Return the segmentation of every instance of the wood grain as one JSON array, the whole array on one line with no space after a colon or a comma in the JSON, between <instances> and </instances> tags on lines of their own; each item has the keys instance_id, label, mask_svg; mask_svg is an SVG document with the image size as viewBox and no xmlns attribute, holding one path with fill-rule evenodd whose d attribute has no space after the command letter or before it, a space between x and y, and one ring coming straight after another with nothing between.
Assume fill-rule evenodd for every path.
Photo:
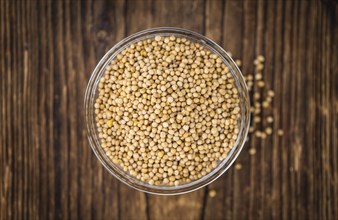
<instances>
[{"instance_id":1,"label":"wood grain","mask_svg":"<svg viewBox=\"0 0 338 220\"><path fill-rule=\"evenodd\" d=\"M191 219L336 219L338 215L338 77L338 37L338 4L331 0L314 1L216 0L75 0L45 1L1 0L0 5L0 193L0 219ZM230 168L224 175L207 187L185 195L165 197L145 194L132 189L119 182L106 171L96 158L88 143L85 129L83 99L87 83L93 69L105 52L124 37L144 29L159 26L175 26L194 30L211 38L241 61L243 74L254 73L253 59L261 53L266 59L263 76L268 88L275 90L275 98L271 108L262 112L262 117L272 115L274 119L273 130L282 128L285 134L282 138L276 134L264 141L251 137L236 162L242 165L241 169ZM216 191L216 197L208 196L211 189ZM257 151L255 155L248 154L251 147Z\"/></svg>"}]
</instances>

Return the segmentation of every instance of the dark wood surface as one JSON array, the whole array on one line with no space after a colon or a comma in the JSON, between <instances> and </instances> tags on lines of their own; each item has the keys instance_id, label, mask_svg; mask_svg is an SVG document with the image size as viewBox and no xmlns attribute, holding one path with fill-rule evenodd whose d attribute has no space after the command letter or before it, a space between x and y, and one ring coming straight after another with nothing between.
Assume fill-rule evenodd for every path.
<instances>
[{"instance_id":1,"label":"dark wood surface","mask_svg":"<svg viewBox=\"0 0 338 220\"><path fill-rule=\"evenodd\" d=\"M253 219L337 219L338 213L338 59L338 7L335 1L286 1L184 0L88 0L84 1L38 0L0 0L0 193L0 219ZM190 29L206 35L217 42L236 57L242 60L244 73L252 73L254 69L252 62L259 53L267 58L263 77L276 93L272 108L262 114L275 116L274 129L282 128L285 134L282 138L275 134L264 141L252 137L235 163L242 165L241 169L230 168L222 177L207 187L185 195L164 197L145 194L132 189L119 182L107 172L97 160L88 144L85 128L83 101L86 84L96 64L108 49L126 36L144 29L158 26L175 26ZM215 198L208 195L209 190L217 190ZM257 154L249 155L249 148L255 148Z\"/></svg>"}]
</instances>

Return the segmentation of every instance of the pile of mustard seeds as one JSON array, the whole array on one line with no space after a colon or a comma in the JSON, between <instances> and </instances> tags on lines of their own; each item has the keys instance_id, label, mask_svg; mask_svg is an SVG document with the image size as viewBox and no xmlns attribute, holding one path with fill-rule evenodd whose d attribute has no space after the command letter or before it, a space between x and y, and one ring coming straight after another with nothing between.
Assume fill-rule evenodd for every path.
<instances>
[{"instance_id":1,"label":"pile of mustard seeds","mask_svg":"<svg viewBox=\"0 0 338 220\"><path fill-rule=\"evenodd\" d=\"M106 68L105 73L98 85L98 96L94 105L97 127L102 148L113 163L120 165L126 172L140 180L152 185L179 185L201 178L218 166L220 161L226 158L228 153L234 145L239 134L240 102L238 91L234 83L234 78L220 57L198 43L193 42L187 39L173 36L157 36L152 39L143 40L129 46L120 53Z\"/></svg>"}]
</instances>

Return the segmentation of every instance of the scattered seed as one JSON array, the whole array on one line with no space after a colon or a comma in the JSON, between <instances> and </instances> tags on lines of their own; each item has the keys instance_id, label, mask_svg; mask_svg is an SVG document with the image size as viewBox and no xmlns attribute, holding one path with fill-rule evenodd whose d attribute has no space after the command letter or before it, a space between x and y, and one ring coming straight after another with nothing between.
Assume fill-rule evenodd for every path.
<instances>
[{"instance_id":1,"label":"scattered seed","mask_svg":"<svg viewBox=\"0 0 338 220\"><path fill-rule=\"evenodd\" d=\"M265 59L262 55L258 55L257 58L258 61L263 62L265 61Z\"/></svg>"},{"instance_id":2,"label":"scattered seed","mask_svg":"<svg viewBox=\"0 0 338 220\"><path fill-rule=\"evenodd\" d=\"M262 132L260 131L256 131L255 134L256 137L261 137L262 136Z\"/></svg>"},{"instance_id":3,"label":"scattered seed","mask_svg":"<svg viewBox=\"0 0 338 220\"><path fill-rule=\"evenodd\" d=\"M255 59L253 63L254 63L255 67L256 66L260 64L262 63L257 59Z\"/></svg>"},{"instance_id":4,"label":"scattered seed","mask_svg":"<svg viewBox=\"0 0 338 220\"><path fill-rule=\"evenodd\" d=\"M275 93L274 95L274 91L270 90L269 89L268 94L270 97L274 97Z\"/></svg>"},{"instance_id":5,"label":"scattered seed","mask_svg":"<svg viewBox=\"0 0 338 220\"><path fill-rule=\"evenodd\" d=\"M252 119L253 125L249 127L249 133L253 133L257 137L263 139L267 138L267 135L271 135L273 131L270 126L262 129L264 131L259 131L255 129L255 126L262 121L259 115L261 112L261 108L269 109L271 105L272 99L275 95L273 90L267 90L267 97L263 100L261 100L260 93L256 92L252 95L254 100L254 106L249 109L252 114ZM255 69L255 75L250 74L246 74L245 78L248 88L249 92L253 92L252 91L254 84L259 88L263 88L266 87L266 83L263 80L262 70L264 69L264 65L265 59L262 55L258 55L254 61ZM271 124L274 120L272 116L268 116L266 119L266 122ZM280 128L277 132L280 137L284 134ZM255 78L255 81L252 79Z\"/></svg>"},{"instance_id":6,"label":"scattered seed","mask_svg":"<svg viewBox=\"0 0 338 220\"><path fill-rule=\"evenodd\" d=\"M260 79L257 83L257 86L261 88L263 88L265 86L265 82L261 80Z\"/></svg>"},{"instance_id":7,"label":"scattered seed","mask_svg":"<svg viewBox=\"0 0 338 220\"><path fill-rule=\"evenodd\" d=\"M260 63L261 64L256 65L255 68L258 72L260 72L264 69L264 65Z\"/></svg>"},{"instance_id":8,"label":"scattered seed","mask_svg":"<svg viewBox=\"0 0 338 220\"><path fill-rule=\"evenodd\" d=\"M265 101L262 103L263 108L268 108L269 106L269 102Z\"/></svg>"},{"instance_id":9,"label":"scattered seed","mask_svg":"<svg viewBox=\"0 0 338 220\"><path fill-rule=\"evenodd\" d=\"M255 107L254 114L257 115L261 112L261 108L260 107L257 107L256 109Z\"/></svg>"},{"instance_id":10,"label":"scattered seed","mask_svg":"<svg viewBox=\"0 0 338 220\"><path fill-rule=\"evenodd\" d=\"M254 99L258 100L260 98L260 94L257 92L255 92L254 95Z\"/></svg>"},{"instance_id":11,"label":"scattered seed","mask_svg":"<svg viewBox=\"0 0 338 220\"><path fill-rule=\"evenodd\" d=\"M267 127L266 129L265 127L265 132L267 135L271 135L272 133L272 128L271 127Z\"/></svg>"},{"instance_id":12,"label":"scattered seed","mask_svg":"<svg viewBox=\"0 0 338 220\"><path fill-rule=\"evenodd\" d=\"M217 193L215 190L210 190L208 194L209 194L209 197L213 198L214 197L218 194Z\"/></svg>"},{"instance_id":13,"label":"scattered seed","mask_svg":"<svg viewBox=\"0 0 338 220\"><path fill-rule=\"evenodd\" d=\"M259 116L255 116L257 117L254 117L254 122L257 123L261 122L261 118Z\"/></svg>"},{"instance_id":14,"label":"scattered seed","mask_svg":"<svg viewBox=\"0 0 338 220\"><path fill-rule=\"evenodd\" d=\"M262 74L261 73L257 73L255 76L256 81L257 80L261 80L262 78Z\"/></svg>"},{"instance_id":15,"label":"scattered seed","mask_svg":"<svg viewBox=\"0 0 338 220\"><path fill-rule=\"evenodd\" d=\"M252 127L249 127L249 131L250 133L254 132L254 127L250 126Z\"/></svg>"},{"instance_id":16,"label":"scattered seed","mask_svg":"<svg viewBox=\"0 0 338 220\"><path fill-rule=\"evenodd\" d=\"M256 153L256 149L254 148L250 148L249 151L250 156L251 155L255 155Z\"/></svg>"},{"instance_id":17,"label":"scattered seed","mask_svg":"<svg viewBox=\"0 0 338 220\"><path fill-rule=\"evenodd\" d=\"M241 60L238 59L234 62L236 62L237 66L241 66L242 63Z\"/></svg>"},{"instance_id":18,"label":"scattered seed","mask_svg":"<svg viewBox=\"0 0 338 220\"><path fill-rule=\"evenodd\" d=\"M273 118L274 117L268 116L266 119L266 120L268 123L272 123L274 121Z\"/></svg>"}]
</instances>

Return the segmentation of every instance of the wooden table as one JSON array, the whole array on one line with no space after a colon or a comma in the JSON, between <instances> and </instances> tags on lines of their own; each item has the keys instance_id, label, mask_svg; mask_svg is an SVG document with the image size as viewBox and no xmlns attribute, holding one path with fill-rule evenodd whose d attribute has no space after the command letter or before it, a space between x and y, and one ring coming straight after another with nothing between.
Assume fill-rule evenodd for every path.
<instances>
[{"instance_id":1,"label":"wooden table","mask_svg":"<svg viewBox=\"0 0 338 220\"><path fill-rule=\"evenodd\" d=\"M0 5L0 170L1 174L0 185L1 196L0 207L0 219L254 219L338 219L338 78L337 68L338 34L338 4L334 1L286 1L182 0L116 0L57 1L47 0L1 0ZM274 130L282 128L285 134L282 138L275 134L263 141L252 137L235 163L241 164L241 169L230 168L223 176L209 186L189 194L177 196L154 196L136 191L119 182L104 169L91 150L86 136L83 101L86 84L96 64L108 49L125 37L140 30L159 26L173 26L187 28L208 36L242 61L244 74L254 72L253 61L257 55L262 54L266 59L264 79L275 92L275 98L269 112L265 111L264 115L272 114L275 120L273 126ZM216 197L209 197L209 190L216 190ZM257 151L255 155L248 154L251 147Z\"/></svg>"}]
</instances>

